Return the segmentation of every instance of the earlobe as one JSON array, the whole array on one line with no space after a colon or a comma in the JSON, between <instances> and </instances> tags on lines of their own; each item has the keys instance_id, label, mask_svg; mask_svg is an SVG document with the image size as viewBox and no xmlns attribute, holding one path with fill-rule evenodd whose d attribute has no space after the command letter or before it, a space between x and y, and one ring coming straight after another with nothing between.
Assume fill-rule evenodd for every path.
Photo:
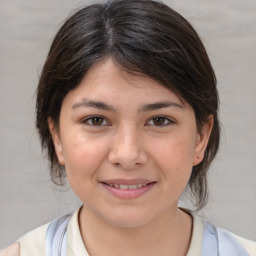
<instances>
[{"instance_id":1,"label":"earlobe","mask_svg":"<svg viewBox=\"0 0 256 256\"><path fill-rule=\"evenodd\" d=\"M65 163L62 150L62 146L61 144L59 132L56 129L56 127L52 119L50 118L48 118L48 124L49 130L51 134L55 149L55 152L58 158L59 162L61 165L65 165Z\"/></svg>"},{"instance_id":2,"label":"earlobe","mask_svg":"<svg viewBox=\"0 0 256 256\"><path fill-rule=\"evenodd\" d=\"M193 167L197 165L203 160L206 148L207 148L208 143L211 133L214 121L213 115L210 115L207 121L203 126L200 133L197 134L197 138L195 150L194 155Z\"/></svg>"}]
</instances>

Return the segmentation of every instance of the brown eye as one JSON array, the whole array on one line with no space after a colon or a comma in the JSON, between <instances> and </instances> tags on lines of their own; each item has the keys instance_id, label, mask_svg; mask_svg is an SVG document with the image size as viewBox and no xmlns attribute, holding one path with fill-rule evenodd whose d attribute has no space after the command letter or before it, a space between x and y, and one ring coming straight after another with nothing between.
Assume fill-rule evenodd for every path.
<instances>
[{"instance_id":1,"label":"brown eye","mask_svg":"<svg viewBox=\"0 0 256 256\"><path fill-rule=\"evenodd\" d=\"M83 123L88 125L95 126L103 126L108 124L106 120L103 117L99 116L93 116L91 117L90 117L84 120Z\"/></svg>"},{"instance_id":2,"label":"brown eye","mask_svg":"<svg viewBox=\"0 0 256 256\"><path fill-rule=\"evenodd\" d=\"M91 118L91 123L94 125L98 126L103 124L103 118L99 117L95 117Z\"/></svg>"},{"instance_id":3,"label":"brown eye","mask_svg":"<svg viewBox=\"0 0 256 256\"><path fill-rule=\"evenodd\" d=\"M161 126L163 126L165 124L166 118L162 117L156 117L152 119L154 120L153 121L154 125Z\"/></svg>"},{"instance_id":4,"label":"brown eye","mask_svg":"<svg viewBox=\"0 0 256 256\"><path fill-rule=\"evenodd\" d=\"M153 126L157 126L162 127L167 126L175 122L173 122L173 121L166 117L160 116L158 116L153 118L146 124Z\"/></svg>"}]
</instances>

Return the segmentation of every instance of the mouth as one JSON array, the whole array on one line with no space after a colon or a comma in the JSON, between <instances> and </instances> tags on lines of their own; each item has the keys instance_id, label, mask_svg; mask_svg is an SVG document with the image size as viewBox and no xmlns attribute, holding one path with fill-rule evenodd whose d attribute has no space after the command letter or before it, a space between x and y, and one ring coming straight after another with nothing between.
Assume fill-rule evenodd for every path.
<instances>
[{"instance_id":1,"label":"mouth","mask_svg":"<svg viewBox=\"0 0 256 256\"><path fill-rule=\"evenodd\" d=\"M132 185L120 184L104 183L105 185L116 188L123 190L132 190L139 189L143 187L145 187L149 184L151 183L140 184L142 183Z\"/></svg>"},{"instance_id":2,"label":"mouth","mask_svg":"<svg viewBox=\"0 0 256 256\"><path fill-rule=\"evenodd\" d=\"M110 180L108 181L104 181L100 182L106 190L116 197L123 199L130 199L139 197L146 193L153 188L156 183L155 181L141 180Z\"/></svg>"}]
</instances>

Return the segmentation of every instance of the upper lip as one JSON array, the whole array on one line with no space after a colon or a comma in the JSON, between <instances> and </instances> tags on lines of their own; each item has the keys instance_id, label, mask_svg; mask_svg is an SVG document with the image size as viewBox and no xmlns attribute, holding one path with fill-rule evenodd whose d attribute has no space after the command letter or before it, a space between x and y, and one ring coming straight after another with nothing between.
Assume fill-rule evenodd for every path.
<instances>
[{"instance_id":1,"label":"upper lip","mask_svg":"<svg viewBox=\"0 0 256 256\"><path fill-rule=\"evenodd\" d=\"M128 185L132 185L143 184L147 184L155 182L155 181L150 180L146 179L106 179L108 180L103 180L100 182L104 183L109 184Z\"/></svg>"}]
</instances>

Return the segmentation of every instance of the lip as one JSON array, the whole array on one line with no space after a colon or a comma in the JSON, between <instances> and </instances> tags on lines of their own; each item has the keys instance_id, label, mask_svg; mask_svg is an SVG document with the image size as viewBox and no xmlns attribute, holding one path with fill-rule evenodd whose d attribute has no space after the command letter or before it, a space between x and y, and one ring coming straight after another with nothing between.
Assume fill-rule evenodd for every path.
<instances>
[{"instance_id":1,"label":"lip","mask_svg":"<svg viewBox=\"0 0 256 256\"><path fill-rule=\"evenodd\" d=\"M116 197L122 199L134 199L139 197L143 195L153 188L156 183L155 181L152 181L144 179L134 179L130 180L120 179L113 179L109 180L105 180L100 182L101 185L109 192ZM122 185L126 185L146 184L146 185L136 189L122 189L111 186L109 186L114 184Z\"/></svg>"},{"instance_id":2,"label":"lip","mask_svg":"<svg viewBox=\"0 0 256 256\"><path fill-rule=\"evenodd\" d=\"M106 180L103 180L100 182L110 184L116 184L121 185L121 184L125 185L129 185L144 184L148 184L154 182L154 181L146 179L129 179L131 180L123 179L110 179Z\"/></svg>"}]
</instances>

